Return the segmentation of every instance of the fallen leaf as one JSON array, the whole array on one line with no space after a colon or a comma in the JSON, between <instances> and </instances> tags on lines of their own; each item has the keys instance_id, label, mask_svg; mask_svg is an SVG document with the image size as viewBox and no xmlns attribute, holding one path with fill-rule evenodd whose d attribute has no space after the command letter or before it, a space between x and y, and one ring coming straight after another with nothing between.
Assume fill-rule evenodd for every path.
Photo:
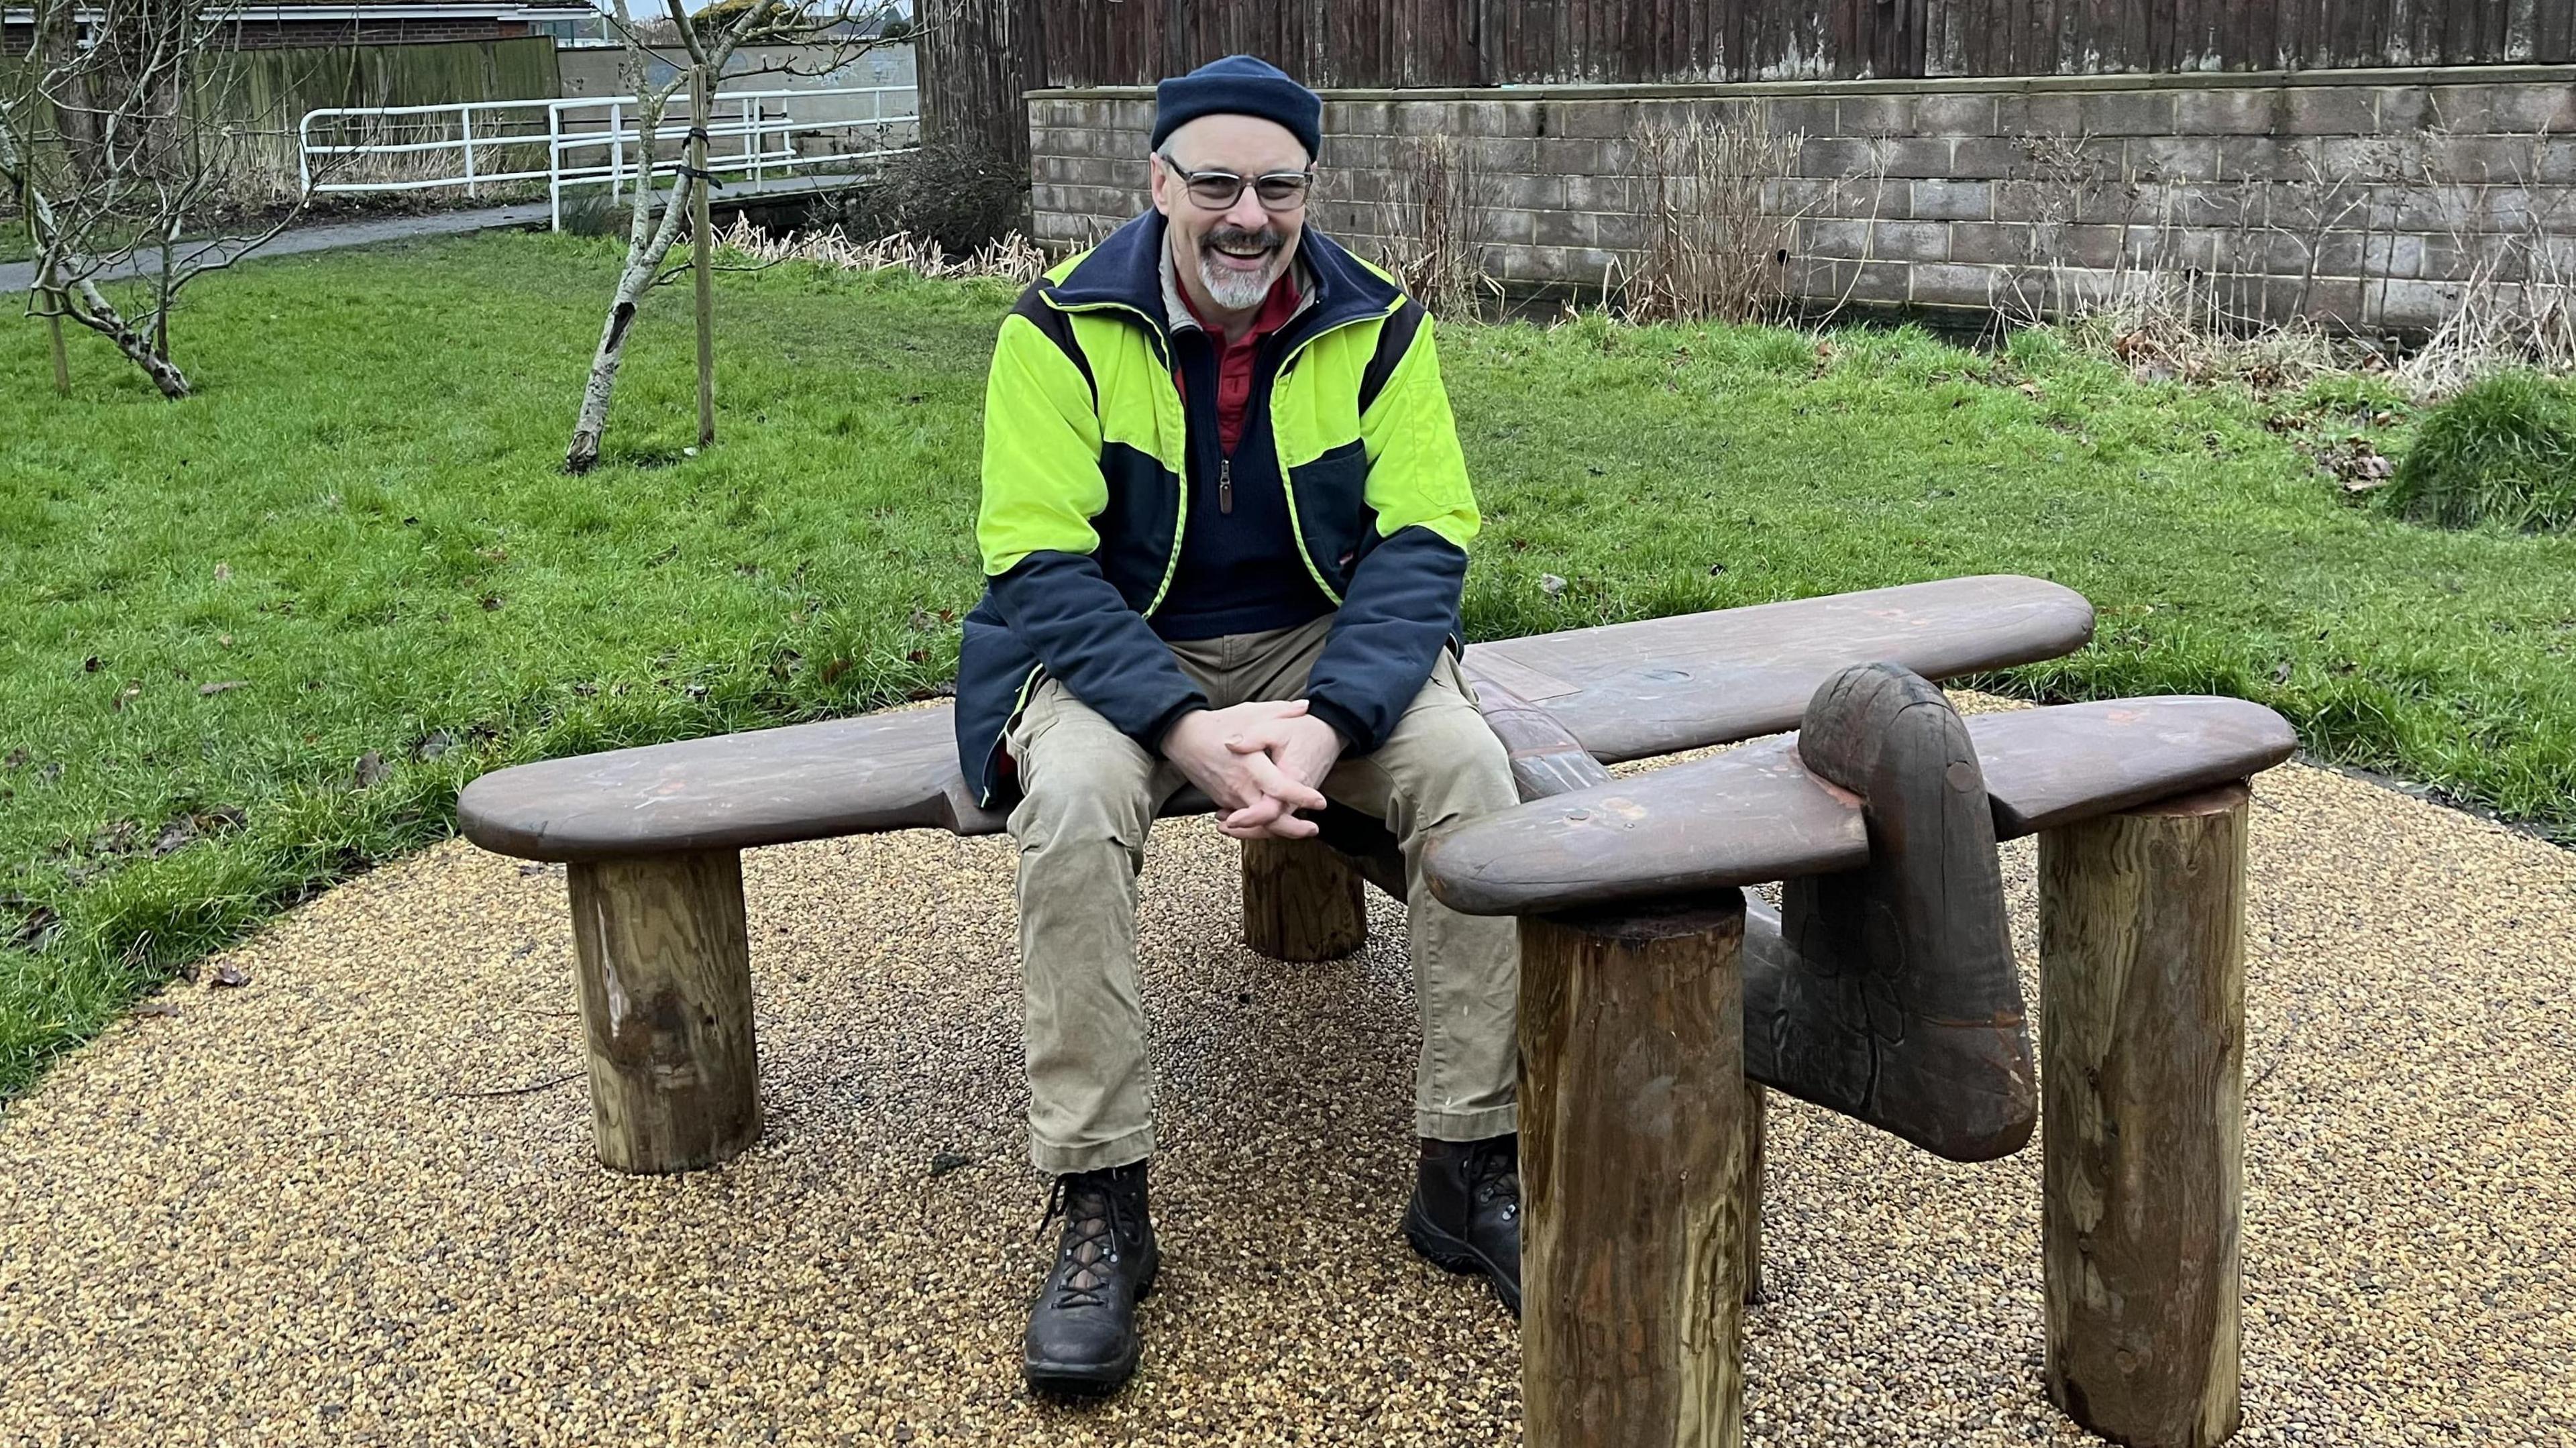
<instances>
[{"instance_id":1,"label":"fallen leaf","mask_svg":"<svg viewBox=\"0 0 2576 1448\"><path fill-rule=\"evenodd\" d=\"M137 1017L157 1017L161 1018L176 1017L182 1014L182 1007L172 1002L157 999L140 1003L131 1010L130 1015Z\"/></svg>"},{"instance_id":2,"label":"fallen leaf","mask_svg":"<svg viewBox=\"0 0 2576 1448\"><path fill-rule=\"evenodd\" d=\"M197 837L197 830L192 820L181 818L172 821L165 826L152 847L151 854L156 858L164 856L183 848Z\"/></svg>"},{"instance_id":3,"label":"fallen leaf","mask_svg":"<svg viewBox=\"0 0 2576 1448\"><path fill-rule=\"evenodd\" d=\"M929 1176L935 1179L944 1176L972 1163L973 1158L961 1153L942 1151L934 1155L929 1165Z\"/></svg>"},{"instance_id":4,"label":"fallen leaf","mask_svg":"<svg viewBox=\"0 0 2576 1448\"><path fill-rule=\"evenodd\" d=\"M201 685L198 691L201 697L211 696L246 686L250 681L243 679L236 679L208 683Z\"/></svg>"},{"instance_id":5,"label":"fallen leaf","mask_svg":"<svg viewBox=\"0 0 2576 1448\"><path fill-rule=\"evenodd\" d=\"M2276 684L2286 684L2293 674L2293 667L2291 663L2285 660L2278 664L2271 674L2272 681Z\"/></svg>"},{"instance_id":6,"label":"fallen leaf","mask_svg":"<svg viewBox=\"0 0 2576 1448\"><path fill-rule=\"evenodd\" d=\"M414 755L423 760L435 760L451 749L454 741L445 731L432 731L415 746Z\"/></svg>"},{"instance_id":7,"label":"fallen leaf","mask_svg":"<svg viewBox=\"0 0 2576 1448\"><path fill-rule=\"evenodd\" d=\"M112 706L116 711L121 711L129 700L139 697L142 691L139 683L128 686L117 695Z\"/></svg>"},{"instance_id":8,"label":"fallen leaf","mask_svg":"<svg viewBox=\"0 0 2576 1448\"><path fill-rule=\"evenodd\" d=\"M1709 566L1708 572L1710 576L1717 576L1725 574L1728 570L1726 565L1722 563L1715 563Z\"/></svg>"},{"instance_id":9,"label":"fallen leaf","mask_svg":"<svg viewBox=\"0 0 2576 1448\"><path fill-rule=\"evenodd\" d=\"M216 967L211 976L211 983L218 987L241 987L250 983L251 977L245 972L231 965L221 965Z\"/></svg>"},{"instance_id":10,"label":"fallen leaf","mask_svg":"<svg viewBox=\"0 0 2576 1448\"><path fill-rule=\"evenodd\" d=\"M24 766L30 757L27 750L23 748L12 749L5 759L6 767L13 771Z\"/></svg>"},{"instance_id":11,"label":"fallen leaf","mask_svg":"<svg viewBox=\"0 0 2576 1448\"><path fill-rule=\"evenodd\" d=\"M1539 583L1542 592L1551 598L1561 596L1567 587L1567 580L1560 576L1552 574L1542 574Z\"/></svg>"},{"instance_id":12,"label":"fallen leaf","mask_svg":"<svg viewBox=\"0 0 2576 1448\"><path fill-rule=\"evenodd\" d=\"M371 787L388 777L392 770L384 763L379 751L371 750L361 756L354 767L353 776L356 788L363 789Z\"/></svg>"},{"instance_id":13,"label":"fallen leaf","mask_svg":"<svg viewBox=\"0 0 2576 1448\"><path fill-rule=\"evenodd\" d=\"M96 673L102 666L102 662L98 655L93 654L84 658L82 668L84 673Z\"/></svg>"},{"instance_id":14,"label":"fallen leaf","mask_svg":"<svg viewBox=\"0 0 2576 1448\"><path fill-rule=\"evenodd\" d=\"M213 570L213 576L216 581L229 581L233 575L227 563L218 563Z\"/></svg>"}]
</instances>

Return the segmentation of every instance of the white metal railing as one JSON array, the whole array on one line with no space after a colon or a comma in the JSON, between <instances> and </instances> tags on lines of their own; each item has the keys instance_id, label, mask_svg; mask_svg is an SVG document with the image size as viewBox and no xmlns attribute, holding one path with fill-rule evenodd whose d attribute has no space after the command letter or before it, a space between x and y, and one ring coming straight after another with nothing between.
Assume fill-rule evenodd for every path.
<instances>
[{"instance_id":1,"label":"white metal railing","mask_svg":"<svg viewBox=\"0 0 2576 1448\"><path fill-rule=\"evenodd\" d=\"M634 96L583 97L388 107L321 108L306 113L299 124L299 176L309 192L385 192L462 186L470 198L489 185L540 180L547 184L551 223L561 229L564 192L578 186L607 185L613 199L639 180L648 144L666 156L687 139L693 119L685 95L676 97L649 139L643 134ZM888 95L918 96L915 86L720 92L710 101L708 171L747 174L752 180L881 158L917 145L918 114L884 114ZM438 157L424 176L330 179L339 157ZM816 102L867 97L867 116L814 115ZM383 136L404 131L439 133L427 139L391 140ZM348 132L372 124L380 134L348 140ZM902 127L915 127L912 140L889 144ZM541 147L545 165L529 164L529 152ZM573 159L576 153L601 153L596 161ZM329 139L315 140L317 120ZM461 164L443 163L450 152Z\"/></svg>"}]
</instances>

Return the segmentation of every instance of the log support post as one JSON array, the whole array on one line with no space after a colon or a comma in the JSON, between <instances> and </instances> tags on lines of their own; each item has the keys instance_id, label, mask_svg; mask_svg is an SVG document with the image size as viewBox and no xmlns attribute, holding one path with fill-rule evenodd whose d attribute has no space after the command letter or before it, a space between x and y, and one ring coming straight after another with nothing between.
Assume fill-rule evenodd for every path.
<instances>
[{"instance_id":1,"label":"log support post","mask_svg":"<svg viewBox=\"0 0 2576 1448\"><path fill-rule=\"evenodd\" d=\"M1347 860L1319 840L1254 839L1244 843L1242 900L1245 944L1258 953L1282 961L1317 962L1346 956L1366 944L1366 920L1362 878Z\"/></svg>"},{"instance_id":2,"label":"log support post","mask_svg":"<svg viewBox=\"0 0 2576 1448\"><path fill-rule=\"evenodd\" d=\"M1684 907L1524 919L1520 1007L1524 1417L1530 1447L1738 1448L1742 1441L1742 1342L1748 1091L1742 1075L1742 896L1732 889Z\"/></svg>"},{"instance_id":3,"label":"log support post","mask_svg":"<svg viewBox=\"0 0 2576 1448\"><path fill-rule=\"evenodd\" d=\"M757 1138L761 1125L743 889L738 851L719 850L570 864L568 871L580 994L586 1028L597 1153L604 1165L626 1173L668 1173L717 1165L739 1154Z\"/></svg>"},{"instance_id":4,"label":"log support post","mask_svg":"<svg viewBox=\"0 0 2576 1448\"><path fill-rule=\"evenodd\" d=\"M2050 1398L2082 1427L2134 1448L2213 1448L2239 1428L2240 1221L2243 1106L2243 930L2248 791L2239 783L2043 833L2040 843L2046 1380Z\"/></svg>"}]
</instances>

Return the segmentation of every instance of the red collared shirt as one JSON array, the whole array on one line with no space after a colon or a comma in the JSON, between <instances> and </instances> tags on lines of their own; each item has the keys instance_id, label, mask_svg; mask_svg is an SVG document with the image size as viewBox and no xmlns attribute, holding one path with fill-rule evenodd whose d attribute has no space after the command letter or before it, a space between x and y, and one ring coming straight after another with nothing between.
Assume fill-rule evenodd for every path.
<instances>
[{"instance_id":1,"label":"red collared shirt","mask_svg":"<svg viewBox=\"0 0 2576 1448\"><path fill-rule=\"evenodd\" d=\"M1185 288L1179 288L1183 301L1219 352L1217 412L1222 451L1230 455L1241 436L1253 382L1255 355L1259 341L1284 327L1297 311L1300 298L1293 266L1281 275L1266 297L1251 326L1240 340L1227 342L1221 329L1200 312Z\"/></svg>"}]
</instances>

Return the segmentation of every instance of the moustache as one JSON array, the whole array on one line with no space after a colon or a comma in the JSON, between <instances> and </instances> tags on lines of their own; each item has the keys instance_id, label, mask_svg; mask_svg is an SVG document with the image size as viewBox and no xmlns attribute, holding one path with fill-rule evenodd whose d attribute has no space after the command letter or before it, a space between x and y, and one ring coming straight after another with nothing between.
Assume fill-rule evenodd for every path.
<instances>
[{"instance_id":1,"label":"moustache","mask_svg":"<svg viewBox=\"0 0 2576 1448\"><path fill-rule=\"evenodd\" d=\"M1221 225L1212 229L1203 236L1202 247L1228 247L1239 250L1255 248L1274 251L1284 246L1287 239L1284 233L1274 228L1250 229L1229 225Z\"/></svg>"}]
</instances>

